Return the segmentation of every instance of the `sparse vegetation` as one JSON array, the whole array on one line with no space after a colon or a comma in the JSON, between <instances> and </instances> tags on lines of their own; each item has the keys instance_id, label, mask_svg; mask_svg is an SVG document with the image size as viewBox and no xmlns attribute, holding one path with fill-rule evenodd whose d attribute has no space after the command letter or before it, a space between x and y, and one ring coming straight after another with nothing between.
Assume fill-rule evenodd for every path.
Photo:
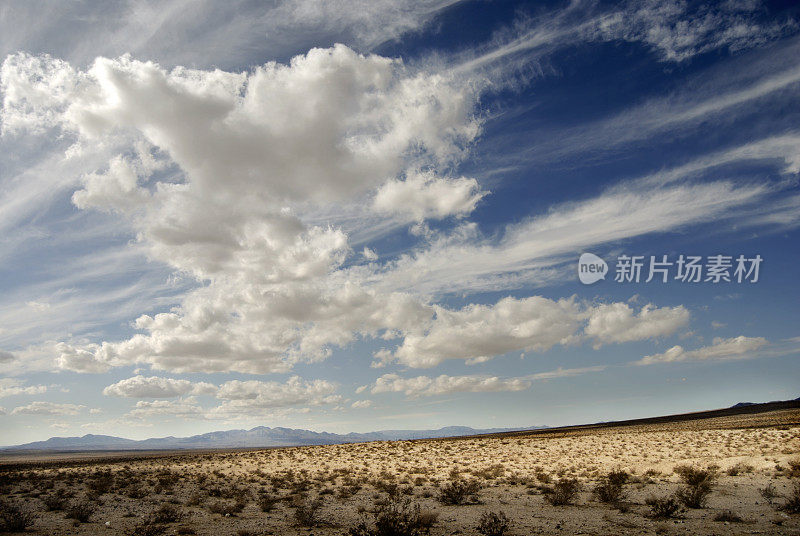
<instances>
[{"instance_id":1,"label":"sparse vegetation","mask_svg":"<svg viewBox=\"0 0 800 536\"><path fill-rule=\"evenodd\" d=\"M607 503L617 503L623 499L625 495L624 485L629 481L630 476L626 471L620 470L614 470L605 475L599 484L593 490L595 496L600 502Z\"/></svg>"},{"instance_id":2,"label":"sparse vegetation","mask_svg":"<svg viewBox=\"0 0 800 536\"><path fill-rule=\"evenodd\" d=\"M747 523L747 531L796 533L800 528L800 481L791 475L800 450L797 425L767 427L760 425L718 430L651 426L575 434L498 436L449 440L399 441L246 451L227 451L124 458L100 463L49 463L0 467L0 502L14 507L2 509L0 532L23 529L32 536L83 532L144 536L186 535L216 533L243 536L298 533L348 534L356 536L423 536L427 533L477 535L535 534L543 529L568 533L580 526L585 533L642 533L641 515L653 518L650 533L682 532L704 536L720 531L722 523ZM705 504L711 490L713 511L685 513L684 501ZM581 504L569 510L552 508L548 505ZM581 486L592 493L591 500L582 500ZM672 518L681 518L680 527L673 527Z\"/></svg>"},{"instance_id":3,"label":"sparse vegetation","mask_svg":"<svg viewBox=\"0 0 800 536\"><path fill-rule=\"evenodd\" d=\"M21 532L33 525L35 518L35 514L23 510L16 505L4 501L0 501L0 531L7 532Z\"/></svg>"},{"instance_id":4,"label":"sparse vegetation","mask_svg":"<svg viewBox=\"0 0 800 536\"><path fill-rule=\"evenodd\" d=\"M510 525L510 522L506 514L502 511L488 511L483 513L479 519L477 530L482 536L502 536L506 534Z\"/></svg>"},{"instance_id":5,"label":"sparse vegetation","mask_svg":"<svg viewBox=\"0 0 800 536\"><path fill-rule=\"evenodd\" d=\"M676 492L676 496L683 505L689 508L697 509L704 508L707 503L708 497L712 491L715 474L711 469L703 469L687 466L676 467L674 472L678 473L685 486Z\"/></svg>"},{"instance_id":6,"label":"sparse vegetation","mask_svg":"<svg viewBox=\"0 0 800 536\"><path fill-rule=\"evenodd\" d=\"M365 515L358 524L349 530L349 536L417 536L428 533L439 517L435 512L423 511L418 504L413 504L408 500L391 500L376 503L372 513L372 520Z\"/></svg>"},{"instance_id":7,"label":"sparse vegetation","mask_svg":"<svg viewBox=\"0 0 800 536\"><path fill-rule=\"evenodd\" d=\"M581 484L577 479L571 478L562 478L552 486L545 495L546 500L553 506L560 506L569 505L574 503L581 488Z\"/></svg>"},{"instance_id":8,"label":"sparse vegetation","mask_svg":"<svg viewBox=\"0 0 800 536\"><path fill-rule=\"evenodd\" d=\"M790 493L786 498L784 503L781 507L781 510L791 514L800 514L800 483L795 483Z\"/></svg>"},{"instance_id":9,"label":"sparse vegetation","mask_svg":"<svg viewBox=\"0 0 800 536\"><path fill-rule=\"evenodd\" d=\"M730 510L726 510L718 513L714 516L714 521L721 522L738 523L743 521L741 517L736 513Z\"/></svg>"},{"instance_id":10,"label":"sparse vegetation","mask_svg":"<svg viewBox=\"0 0 800 536\"><path fill-rule=\"evenodd\" d=\"M441 487L439 497L439 501L444 504L449 505L477 504L479 501L478 494L482 488L476 480L454 480Z\"/></svg>"},{"instance_id":11,"label":"sparse vegetation","mask_svg":"<svg viewBox=\"0 0 800 536\"><path fill-rule=\"evenodd\" d=\"M85 523L88 522L97 509L96 504L87 499L86 499L72 503L66 510L66 518L73 519L81 523Z\"/></svg>"},{"instance_id":12,"label":"sparse vegetation","mask_svg":"<svg viewBox=\"0 0 800 536\"><path fill-rule=\"evenodd\" d=\"M293 504L294 510L294 519L297 524L304 527L311 527L316 526L319 522L319 511L324 502L319 498L311 500L297 495Z\"/></svg>"},{"instance_id":13,"label":"sparse vegetation","mask_svg":"<svg viewBox=\"0 0 800 536\"><path fill-rule=\"evenodd\" d=\"M679 501L674 497L669 496L665 497L655 497L653 496L646 499L645 504L650 507L650 517L657 519L668 519L677 517L682 513L683 509Z\"/></svg>"}]
</instances>

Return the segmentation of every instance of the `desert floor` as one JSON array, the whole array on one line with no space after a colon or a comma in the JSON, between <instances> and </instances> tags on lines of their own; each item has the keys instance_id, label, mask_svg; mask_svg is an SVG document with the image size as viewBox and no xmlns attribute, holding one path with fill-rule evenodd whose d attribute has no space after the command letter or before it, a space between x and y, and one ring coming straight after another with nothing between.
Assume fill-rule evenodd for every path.
<instances>
[{"instance_id":1,"label":"desert floor","mask_svg":"<svg viewBox=\"0 0 800 536\"><path fill-rule=\"evenodd\" d=\"M352 534L356 535L491 534L492 522L481 531L478 526L485 512L503 512L510 522L506 534L632 534L726 535L731 534L800 534L800 409L676 423L436 440L404 441L222 452L178 453L112 459L56 460L0 466L0 488L5 518L14 519L14 507L33 520L26 533L46 535L89 534L126 535L186 534L213 535ZM684 481L694 475L695 489L710 490L704 508L684 508L668 517L654 517L652 498L667 499L690 489ZM619 498L603 503L594 489L610 471L624 471L628 476ZM569 505L552 505L575 479L581 488ZM450 495L441 494L454 482ZM383 522L382 528L374 525L377 517Z\"/></svg>"}]
</instances>

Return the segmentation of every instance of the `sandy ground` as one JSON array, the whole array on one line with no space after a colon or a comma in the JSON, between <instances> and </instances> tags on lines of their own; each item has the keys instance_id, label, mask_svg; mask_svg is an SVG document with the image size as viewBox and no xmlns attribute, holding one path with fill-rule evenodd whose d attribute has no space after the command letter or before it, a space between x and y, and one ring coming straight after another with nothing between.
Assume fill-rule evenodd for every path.
<instances>
[{"instance_id":1,"label":"sandy ground","mask_svg":"<svg viewBox=\"0 0 800 536\"><path fill-rule=\"evenodd\" d=\"M346 534L362 520L372 529L376 511L415 512L416 505L431 527L415 526L434 535L479 534L479 519L486 512L503 512L510 522L506 534L631 534L684 534L689 535L800 534L800 516L784 507L800 482L800 409L745 416L726 417L679 423L441 440L403 441L211 453L207 452L155 457L86 461L78 466L55 460L39 466L0 468L0 491L3 501L31 514L33 523L26 533L46 535L89 534L130 535L177 534L218 535ZM705 508L686 508L671 518L654 518L648 498L667 498L685 487L680 466L712 470L711 491ZM613 503L600 502L593 490L612 469L630 475L622 490L624 497ZM463 505L442 504L441 489L454 481L477 483L477 496ZM557 482L575 478L582 487L571 505L550 505L551 489ZM69 518L71 506L88 504L89 520L83 523ZM314 519L298 519L298 514L311 511ZM774 491L774 497L764 497L764 488ZM153 515L161 508L161 520Z\"/></svg>"}]
</instances>

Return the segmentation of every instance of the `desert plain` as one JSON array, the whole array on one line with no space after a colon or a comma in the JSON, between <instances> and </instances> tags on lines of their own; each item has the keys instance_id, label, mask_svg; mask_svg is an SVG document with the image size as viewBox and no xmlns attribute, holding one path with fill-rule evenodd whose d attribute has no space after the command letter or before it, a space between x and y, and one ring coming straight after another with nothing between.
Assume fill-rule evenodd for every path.
<instances>
[{"instance_id":1,"label":"desert plain","mask_svg":"<svg viewBox=\"0 0 800 536\"><path fill-rule=\"evenodd\" d=\"M640 534L681 535L800 534L800 408L681 420L580 427L458 438L207 452L121 453L83 457L77 453L37 459L0 458L0 492L6 531L42 535L141 535L177 534L210 536L297 535L407 536L414 535L587 535Z\"/></svg>"}]
</instances>

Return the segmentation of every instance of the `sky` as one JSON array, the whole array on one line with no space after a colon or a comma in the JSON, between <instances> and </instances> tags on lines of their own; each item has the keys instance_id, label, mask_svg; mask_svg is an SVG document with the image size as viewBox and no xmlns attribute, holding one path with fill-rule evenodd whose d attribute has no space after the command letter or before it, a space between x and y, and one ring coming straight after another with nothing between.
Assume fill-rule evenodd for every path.
<instances>
[{"instance_id":1,"label":"sky","mask_svg":"<svg viewBox=\"0 0 800 536\"><path fill-rule=\"evenodd\" d=\"M281 426L342 433L464 425L477 428L575 424L659 415L800 397L800 247L800 9L791 2L575 1L344 0L59 2L19 0L0 5L0 426L7 445L61 436L104 434L138 439L260 426Z\"/></svg>"}]
</instances>

